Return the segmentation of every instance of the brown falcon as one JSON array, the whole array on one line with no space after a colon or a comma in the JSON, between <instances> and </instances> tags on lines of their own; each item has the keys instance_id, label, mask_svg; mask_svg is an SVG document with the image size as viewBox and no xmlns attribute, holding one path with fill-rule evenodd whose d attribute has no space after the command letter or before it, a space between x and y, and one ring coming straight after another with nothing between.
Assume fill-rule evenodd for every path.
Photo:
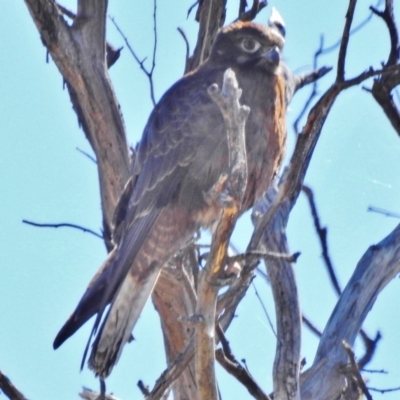
<instances>
[{"instance_id":1,"label":"brown falcon","mask_svg":"<svg viewBox=\"0 0 400 400\"><path fill-rule=\"evenodd\" d=\"M96 334L89 359L89 367L102 378L107 377L118 359L126 342L130 340L132 330L156 282L163 265L192 238L198 227L209 227L218 216L218 208L207 205L205 196L223 173L228 173L228 151L225 125L220 110L207 93L207 88L214 83L222 86L223 74L229 68L233 69L242 92L241 103L249 106L251 110L246 123L246 145L248 169L248 179L241 212L248 210L269 187L283 157L285 138L285 78L287 71L281 60L280 55L284 40L278 29L249 22L236 22L220 30L216 38L209 57L198 69L186 75L167 91L151 113L139 145L134 167L134 184L123 223L118 235L117 245L91 282L76 309L60 331L54 342L54 348L58 347L91 317L97 314L92 334Z\"/></svg>"}]
</instances>

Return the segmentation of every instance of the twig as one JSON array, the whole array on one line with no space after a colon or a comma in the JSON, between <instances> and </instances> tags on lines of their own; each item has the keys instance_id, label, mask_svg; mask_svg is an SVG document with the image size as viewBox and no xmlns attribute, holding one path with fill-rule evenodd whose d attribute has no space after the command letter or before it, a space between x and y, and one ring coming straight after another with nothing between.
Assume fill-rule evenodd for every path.
<instances>
[{"instance_id":1,"label":"twig","mask_svg":"<svg viewBox=\"0 0 400 400\"><path fill-rule=\"evenodd\" d=\"M296 135L299 131L298 126L301 120L305 114L311 104L312 101L316 96L318 92L318 85L317 80L315 80L312 86L312 90L308 98L302 108L299 114L295 120L293 124L293 128ZM322 52L323 46L323 37L321 34L320 41L320 45L316 52L314 53L313 62L313 67L315 71L318 65L318 59ZM300 90L301 85L298 85Z\"/></svg>"},{"instance_id":2,"label":"twig","mask_svg":"<svg viewBox=\"0 0 400 400\"><path fill-rule=\"evenodd\" d=\"M160 399L170 386L180 375L194 356L195 352L194 338L192 337L188 342L184 350L176 356L176 358L172 361L168 367L160 376L157 380L153 388L149 394L146 398L146 400L156 400Z\"/></svg>"},{"instance_id":3,"label":"twig","mask_svg":"<svg viewBox=\"0 0 400 400\"><path fill-rule=\"evenodd\" d=\"M393 98L391 92L396 86L400 84L400 68L387 76L383 76L375 80L372 89L372 94L374 98L381 107L398 135L400 136L400 111ZM385 8L383 12L379 11L375 7L370 7L372 12L382 18L386 25L389 32L391 46L389 55L386 64L387 67L399 65L399 36L395 20L392 0L385 0Z\"/></svg>"},{"instance_id":4,"label":"twig","mask_svg":"<svg viewBox=\"0 0 400 400\"><path fill-rule=\"evenodd\" d=\"M249 11L244 11L245 7L245 3L241 3L240 6L239 12L239 16L237 20L244 21L252 21L258 14L258 13L268 5L268 2L265 0L253 0L253 2L252 6Z\"/></svg>"},{"instance_id":5,"label":"twig","mask_svg":"<svg viewBox=\"0 0 400 400\"><path fill-rule=\"evenodd\" d=\"M3 374L1 370L0 371L0 390L11 400L27 400L27 399L13 384L7 376Z\"/></svg>"},{"instance_id":6,"label":"twig","mask_svg":"<svg viewBox=\"0 0 400 400\"><path fill-rule=\"evenodd\" d=\"M365 353L358 363L358 366L360 370L364 369L364 368L372 359L376 351L378 342L380 341L382 337L379 331L377 333L374 339L370 339L362 329L360 331L360 335L361 335L364 343L365 349Z\"/></svg>"},{"instance_id":7,"label":"twig","mask_svg":"<svg viewBox=\"0 0 400 400\"><path fill-rule=\"evenodd\" d=\"M350 31L354 15L355 7L358 0L350 0L349 7L346 14L346 21L340 44L338 60L337 69L337 81L341 82L345 80L345 63L348 46L350 35Z\"/></svg>"},{"instance_id":8,"label":"twig","mask_svg":"<svg viewBox=\"0 0 400 400\"><path fill-rule=\"evenodd\" d=\"M243 368L234 356L230 347L229 343L226 338L220 326L217 323L217 333L222 346L223 347L216 350L216 358L219 363L226 371L232 375L241 383L242 383L252 396L257 399L262 400L271 400L269 396L265 394L254 379L249 372L247 368Z\"/></svg>"},{"instance_id":9,"label":"twig","mask_svg":"<svg viewBox=\"0 0 400 400\"><path fill-rule=\"evenodd\" d=\"M187 12L187 19L190 15L190 14L195 7L199 4L199 0L198 0L194 2L189 8Z\"/></svg>"},{"instance_id":10,"label":"twig","mask_svg":"<svg viewBox=\"0 0 400 400\"><path fill-rule=\"evenodd\" d=\"M308 200L316 232L319 239L322 250L322 254L330 279L335 290L338 295L342 293L329 253L327 239L327 228L321 226L320 219L317 210L314 197L313 191L307 186L303 184L302 189L303 193L305 194Z\"/></svg>"},{"instance_id":11,"label":"twig","mask_svg":"<svg viewBox=\"0 0 400 400\"><path fill-rule=\"evenodd\" d=\"M373 12L371 12L366 18L353 28L350 31L350 36L359 31L371 20L373 16ZM321 54L322 55L328 54L340 46L342 40L340 39L331 45L327 47L322 49ZM382 2L382 0L378 0L375 7L378 7Z\"/></svg>"},{"instance_id":12,"label":"twig","mask_svg":"<svg viewBox=\"0 0 400 400\"><path fill-rule=\"evenodd\" d=\"M92 155L77 147L76 150L85 156L96 164L97 164L97 160Z\"/></svg>"},{"instance_id":13,"label":"twig","mask_svg":"<svg viewBox=\"0 0 400 400\"><path fill-rule=\"evenodd\" d=\"M67 223L53 223L55 224L49 223L44 223L46 224L38 223L26 220L22 220L23 223L37 227L46 227L55 228L64 227L68 227L80 230L86 233L86 232L91 234L103 240L103 236L92 230L87 228L85 228L79 225Z\"/></svg>"},{"instance_id":14,"label":"twig","mask_svg":"<svg viewBox=\"0 0 400 400\"><path fill-rule=\"evenodd\" d=\"M149 387L147 385L146 386L142 380L139 380L137 384L138 387L143 395L148 396L150 394Z\"/></svg>"},{"instance_id":15,"label":"twig","mask_svg":"<svg viewBox=\"0 0 400 400\"><path fill-rule=\"evenodd\" d=\"M307 99L304 104L300 112L294 122L293 125L294 132L297 134L299 131L299 124L318 92L318 87L317 80L328 72L333 68L329 67L323 67L317 70L318 61L319 57L329 53L336 49L342 43L342 39L338 40L337 42L332 45L328 47L324 47L324 37L322 34L320 37L320 43L318 48L314 54L313 61L313 65L314 71L311 73L304 76L304 81L300 83L296 89L297 90L309 83L313 83L312 91ZM355 27L351 29L349 35L352 35L363 28L373 17L372 11L366 18ZM316 79L313 78L316 70L321 76L316 75ZM383 1L379 0L377 4L378 5ZM299 79L299 77L297 76L294 78Z\"/></svg>"},{"instance_id":16,"label":"twig","mask_svg":"<svg viewBox=\"0 0 400 400\"><path fill-rule=\"evenodd\" d=\"M177 29L178 31L181 35L185 43L186 48L185 63L185 72L187 69L187 65L189 61L190 53L190 47L188 39L183 29L179 27Z\"/></svg>"},{"instance_id":17,"label":"twig","mask_svg":"<svg viewBox=\"0 0 400 400\"><path fill-rule=\"evenodd\" d=\"M154 106L156 103L154 91L154 85L152 77L155 67L155 63L157 47L158 38L157 33L157 0L153 0L153 28L154 40L153 47L152 62L152 66L150 72L151 80L150 84L151 94L151 98Z\"/></svg>"},{"instance_id":18,"label":"twig","mask_svg":"<svg viewBox=\"0 0 400 400\"><path fill-rule=\"evenodd\" d=\"M347 354L350 361L350 372L356 380L357 383L362 392L368 400L373 400L371 395L368 390L358 368L357 362L356 362L354 353L351 347L347 342L343 340L342 344Z\"/></svg>"},{"instance_id":19,"label":"twig","mask_svg":"<svg viewBox=\"0 0 400 400\"><path fill-rule=\"evenodd\" d=\"M387 217L389 217L400 218L400 214L394 213L390 211L387 211L387 210L372 206L369 206L367 209L368 212L373 212L381 214Z\"/></svg>"},{"instance_id":20,"label":"twig","mask_svg":"<svg viewBox=\"0 0 400 400\"><path fill-rule=\"evenodd\" d=\"M149 71L144 65L145 60L146 62L147 56L142 60L138 57L136 53L131 46L128 39L123 32L113 17L109 15L109 18L112 22L119 33L125 42L129 51L134 58L137 63L148 79L150 88L150 95L153 105L157 104L156 103L154 95L154 91L153 74L155 66L155 60L156 38L156 27L154 27L155 37L155 43L153 49L153 54L152 67ZM154 9L153 20L155 24L156 6L156 0L154 0Z\"/></svg>"},{"instance_id":21,"label":"twig","mask_svg":"<svg viewBox=\"0 0 400 400\"><path fill-rule=\"evenodd\" d=\"M252 251L248 251L244 253L228 257L228 263L234 263L236 262L241 263L245 263L249 264L260 259L280 259L286 261L290 263L295 263L300 255L300 253L298 252L291 254L284 254L259 250L254 250Z\"/></svg>"},{"instance_id":22,"label":"twig","mask_svg":"<svg viewBox=\"0 0 400 400\"><path fill-rule=\"evenodd\" d=\"M264 313L265 314L270 327L275 337L277 337L277 334L272 322L272 321L266 308L260 296L254 283L254 281L252 281L252 285L254 289L256 296L258 299L263 309Z\"/></svg>"},{"instance_id":23,"label":"twig","mask_svg":"<svg viewBox=\"0 0 400 400\"><path fill-rule=\"evenodd\" d=\"M302 317L302 321L307 328L318 337L320 338L322 336L322 332L318 329L315 326L307 317L306 318L303 312Z\"/></svg>"},{"instance_id":24,"label":"twig","mask_svg":"<svg viewBox=\"0 0 400 400\"><path fill-rule=\"evenodd\" d=\"M373 373L384 374L388 374L388 371L384 370L383 369L379 370L370 369L362 368L362 371L368 373L375 374Z\"/></svg>"},{"instance_id":25,"label":"twig","mask_svg":"<svg viewBox=\"0 0 400 400\"><path fill-rule=\"evenodd\" d=\"M384 389L380 389L371 387L368 387L368 390L371 391L378 392L382 394L396 391L400 391L400 387Z\"/></svg>"}]
</instances>

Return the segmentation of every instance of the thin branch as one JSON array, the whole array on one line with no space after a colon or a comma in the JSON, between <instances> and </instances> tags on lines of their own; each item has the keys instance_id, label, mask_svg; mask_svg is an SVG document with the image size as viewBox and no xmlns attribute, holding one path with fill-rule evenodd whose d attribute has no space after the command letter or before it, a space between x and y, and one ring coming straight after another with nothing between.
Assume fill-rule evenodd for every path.
<instances>
[{"instance_id":1,"label":"thin branch","mask_svg":"<svg viewBox=\"0 0 400 400\"><path fill-rule=\"evenodd\" d=\"M387 61L387 65L393 65L397 63L399 55L398 53L399 43L399 37L393 11L393 0L386 0L385 2L386 4L384 12L379 11L376 7L370 6L370 9L374 15L375 14L381 18L382 18L386 25L389 31L391 46L390 53Z\"/></svg>"},{"instance_id":2,"label":"thin branch","mask_svg":"<svg viewBox=\"0 0 400 400\"><path fill-rule=\"evenodd\" d=\"M225 1L217 1L206 0L197 2L198 6L195 20L199 22L199 27L196 45L192 55L186 64L186 68L185 73L194 70L208 58L211 48L211 46L219 29L224 23L226 14Z\"/></svg>"},{"instance_id":3,"label":"thin branch","mask_svg":"<svg viewBox=\"0 0 400 400\"><path fill-rule=\"evenodd\" d=\"M77 147L76 150L85 156L96 164L97 164L97 162L96 158L92 156L92 155L81 149Z\"/></svg>"},{"instance_id":4,"label":"thin branch","mask_svg":"<svg viewBox=\"0 0 400 400\"><path fill-rule=\"evenodd\" d=\"M362 371L367 373L376 374L374 373L383 374L388 374L388 371L384 370L383 369L379 370L370 369L362 368Z\"/></svg>"},{"instance_id":5,"label":"thin branch","mask_svg":"<svg viewBox=\"0 0 400 400\"><path fill-rule=\"evenodd\" d=\"M266 308L263 301L262 300L253 281L252 280L252 285L254 289L256 296L258 299L266 317L272 332L273 332L274 336L277 337L277 334L272 322L272 321Z\"/></svg>"},{"instance_id":6,"label":"thin branch","mask_svg":"<svg viewBox=\"0 0 400 400\"><path fill-rule=\"evenodd\" d=\"M316 96L318 92L318 85L317 80L315 80L312 86L312 90L308 98L305 102L299 114L295 120L293 124L293 128L296 135L299 131L298 127L301 120L305 114L311 104L313 100ZM318 65L318 59L322 52L324 40L323 36L321 34L320 39L320 45L316 52L314 53L313 62L313 66L314 70L316 70ZM299 87L300 89L300 85L298 85Z\"/></svg>"},{"instance_id":7,"label":"thin branch","mask_svg":"<svg viewBox=\"0 0 400 400\"><path fill-rule=\"evenodd\" d=\"M355 10L355 5L356 7L357 0L350 0L348 9L346 15L346 21L343 32L341 40L338 59L337 74L337 81L341 82L345 80L345 62L350 36L350 32Z\"/></svg>"},{"instance_id":8,"label":"thin branch","mask_svg":"<svg viewBox=\"0 0 400 400\"><path fill-rule=\"evenodd\" d=\"M393 99L391 92L394 88L400 84L400 68L389 75L382 76L374 81L372 92L373 96L385 113L390 122L400 136L400 111ZM395 20L392 0L386 0L385 10L382 12L373 7L370 8L372 12L382 18L386 25L389 32L391 46L389 55L385 66L389 67L399 65L399 36Z\"/></svg>"},{"instance_id":9,"label":"thin branch","mask_svg":"<svg viewBox=\"0 0 400 400\"><path fill-rule=\"evenodd\" d=\"M157 400L161 398L175 380L179 377L182 372L186 367L193 357L195 353L195 347L194 336L188 342L184 350L176 356L174 360L170 363L167 369L163 371L163 372L157 380L153 388L149 394L146 398L146 400Z\"/></svg>"},{"instance_id":10,"label":"thin branch","mask_svg":"<svg viewBox=\"0 0 400 400\"><path fill-rule=\"evenodd\" d=\"M0 390L11 400L27 400L27 399L13 384L7 376L3 374L1 370L0 371Z\"/></svg>"},{"instance_id":11,"label":"thin branch","mask_svg":"<svg viewBox=\"0 0 400 400\"><path fill-rule=\"evenodd\" d=\"M228 341L225 336L220 326L217 323L217 333L222 346L223 347L216 350L216 359L219 363L226 371L232 375L244 386L253 397L259 400L272 400L259 386L250 373L247 368L243 368L240 364L236 359L233 354Z\"/></svg>"},{"instance_id":12,"label":"thin branch","mask_svg":"<svg viewBox=\"0 0 400 400\"><path fill-rule=\"evenodd\" d=\"M368 212L373 212L381 214L387 217L389 217L400 218L400 214L394 213L390 211L387 211L387 210L372 206L369 206L367 209Z\"/></svg>"},{"instance_id":13,"label":"thin branch","mask_svg":"<svg viewBox=\"0 0 400 400\"><path fill-rule=\"evenodd\" d=\"M294 132L297 134L299 131L299 124L312 102L318 93L318 87L317 80L328 72L333 68L329 67L323 67L317 70L318 61L319 57L329 53L336 49L342 43L342 39L338 40L337 42L332 45L328 47L324 47L324 37L322 34L320 37L320 43L318 48L314 54L313 61L313 65L314 71L304 76L303 81L301 80L296 86L296 90L300 89L300 88L309 83L313 83L312 91L307 99L304 104L300 112L294 122L293 125ZM373 17L372 11L366 18L355 27L350 30L350 36L363 28ZM314 75L317 72L322 75L318 76L318 74L314 80ZM377 1L377 6L383 1L381 0ZM296 79L299 79L299 76L296 76Z\"/></svg>"},{"instance_id":14,"label":"thin branch","mask_svg":"<svg viewBox=\"0 0 400 400\"><path fill-rule=\"evenodd\" d=\"M183 29L179 27L177 29L179 33L180 33L185 43L186 48L185 63L185 67L184 71L188 70L187 69L187 65L189 61L190 53L190 46L189 41Z\"/></svg>"},{"instance_id":15,"label":"thin branch","mask_svg":"<svg viewBox=\"0 0 400 400\"><path fill-rule=\"evenodd\" d=\"M347 342L343 340L342 344L347 354L350 361L350 367L349 371L353 376L356 380L358 387L361 389L367 400L373 400L371 395L368 390L367 386L366 386L364 381L359 370L357 363L355 359L355 355L351 347Z\"/></svg>"},{"instance_id":16,"label":"thin branch","mask_svg":"<svg viewBox=\"0 0 400 400\"><path fill-rule=\"evenodd\" d=\"M298 75L295 76L295 89L296 91L312 83L317 84L315 83L333 69L332 67L327 67L325 66L318 68L316 62L314 65L314 70L306 74Z\"/></svg>"},{"instance_id":17,"label":"thin branch","mask_svg":"<svg viewBox=\"0 0 400 400\"><path fill-rule=\"evenodd\" d=\"M189 17L193 9L199 4L199 0L198 0L194 2L189 8L187 12L187 18Z\"/></svg>"},{"instance_id":18,"label":"thin branch","mask_svg":"<svg viewBox=\"0 0 400 400\"><path fill-rule=\"evenodd\" d=\"M250 21L254 20L261 10L265 8L268 4L269 3L265 0L253 0L253 2L252 7L247 11L243 11L242 13L243 7L243 3L241 3L239 11L239 16L237 20L244 21Z\"/></svg>"},{"instance_id":19,"label":"thin branch","mask_svg":"<svg viewBox=\"0 0 400 400\"><path fill-rule=\"evenodd\" d=\"M366 25L367 25L372 18L373 16L373 12L371 11L367 17L357 25L353 28L350 31L350 36L359 31ZM338 41L327 47L322 49L321 54L322 55L328 54L334 50L338 47L339 47L342 41L340 38ZM377 7L384 1L382 0L378 0L375 6L376 7Z\"/></svg>"},{"instance_id":20,"label":"thin branch","mask_svg":"<svg viewBox=\"0 0 400 400\"><path fill-rule=\"evenodd\" d=\"M125 42L128 49L131 54L141 69L148 79L150 88L150 95L153 105L157 104L155 100L154 91L153 74L155 66L155 56L157 40L157 33L155 25L156 19L156 0L154 0L154 10L153 17L155 40L154 39L153 55L152 66L149 71L144 65L145 60L146 62L147 57L141 60L131 46L128 39L113 17L109 15L109 18Z\"/></svg>"},{"instance_id":21,"label":"thin branch","mask_svg":"<svg viewBox=\"0 0 400 400\"><path fill-rule=\"evenodd\" d=\"M143 395L147 396L150 394L149 387L147 385L146 386L142 380L139 380L137 384L137 385L139 389Z\"/></svg>"},{"instance_id":22,"label":"thin branch","mask_svg":"<svg viewBox=\"0 0 400 400\"><path fill-rule=\"evenodd\" d=\"M303 184L302 191L306 196L308 200L315 228L322 250L322 255L332 284L337 294L340 295L342 291L341 290L329 253L327 239L327 228L321 226L320 219L316 207L313 191L307 186Z\"/></svg>"},{"instance_id":23,"label":"thin branch","mask_svg":"<svg viewBox=\"0 0 400 400\"><path fill-rule=\"evenodd\" d=\"M55 224L50 223L46 223L44 224L26 220L22 220L23 223L37 227L54 228L64 227L68 227L80 230L86 233L86 232L91 234L101 239L104 239L102 235L90 229L82 227L82 226L74 224L66 223L53 223Z\"/></svg>"},{"instance_id":24,"label":"thin branch","mask_svg":"<svg viewBox=\"0 0 400 400\"><path fill-rule=\"evenodd\" d=\"M382 394L391 392L400 391L400 387L384 389L380 389L372 387L368 387L368 390L371 391L378 392Z\"/></svg>"},{"instance_id":25,"label":"thin branch","mask_svg":"<svg viewBox=\"0 0 400 400\"><path fill-rule=\"evenodd\" d=\"M154 38L153 47L152 62L152 66L150 72L151 78L153 75L153 71L154 73L156 63L155 62L156 58L157 46L158 39L157 34L157 0L153 0L153 30ZM154 106L156 103L154 89L153 79L151 79L151 86L150 84L151 92L151 98Z\"/></svg>"},{"instance_id":26,"label":"thin branch","mask_svg":"<svg viewBox=\"0 0 400 400\"><path fill-rule=\"evenodd\" d=\"M255 261L262 259L280 259L290 263L295 263L300 255L300 253L298 252L291 254L284 254L259 250L255 250L251 251L248 251L244 253L228 257L228 263L244 263L249 264Z\"/></svg>"},{"instance_id":27,"label":"thin branch","mask_svg":"<svg viewBox=\"0 0 400 400\"><path fill-rule=\"evenodd\" d=\"M377 333L374 339L370 339L362 329L360 331L360 336L361 334L365 347L365 353L358 363L359 370L363 369L372 360L377 348L378 343L381 339L382 337L379 331Z\"/></svg>"},{"instance_id":28,"label":"thin branch","mask_svg":"<svg viewBox=\"0 0 400 400\"><path fill-rule=\"evenodd\" d=\"M318 337L320 338L322 336L322 332L317 328L315 326L307 317L306 318L303 312L302 317L302 321L307 328Z\"/></svg>"},{"instance_id":29,"label":"thin branch","mask_svg":"<svg viewBox=\"0 0 400 400\"><path fill-rule=\"evenodd\" d=\"M313 333L318 337L322 337L322 332L311 322L309 318L306 317L303 312L301 319L304 325ZM257 274L262 277L265 282L270 286L270 282L266 273L259 268L257 268Z\"/></svg>"}]
</instances>

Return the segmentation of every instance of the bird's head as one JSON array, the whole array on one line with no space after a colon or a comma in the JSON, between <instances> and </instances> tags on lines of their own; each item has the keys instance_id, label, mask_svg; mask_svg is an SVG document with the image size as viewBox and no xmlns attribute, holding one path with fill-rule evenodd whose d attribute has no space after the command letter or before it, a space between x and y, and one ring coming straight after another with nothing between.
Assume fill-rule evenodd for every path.
<instances>
[{"instance_id":1,"label":"bird's head","mask_svg":"<svg viewBox=\"0 0 400 400\"><path fill-rule=\"evenodd\" d=\"M267 72L274 73L280 64L281 58L281 52L284 42L284 38L277 29L251 22L246 22L238 21L227 26L221 29L216 38L208 62L221 64L228 67L259 68Z\"/></svg>"}]
</instances>

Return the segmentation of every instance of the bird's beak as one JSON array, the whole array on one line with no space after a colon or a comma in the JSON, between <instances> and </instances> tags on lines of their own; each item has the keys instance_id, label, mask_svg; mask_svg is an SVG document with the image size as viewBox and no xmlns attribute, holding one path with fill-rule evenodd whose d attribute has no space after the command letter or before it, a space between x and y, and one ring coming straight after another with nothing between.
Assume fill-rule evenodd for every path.
<instances>
[{"instance_id":1,"label":"bird's beak","mask_svg":"<svg viewBox=\"0 0 400 400\"><path fill-rule=\"evenodd\" d=\"M278 47L276 46L274 46L266 52L261 55L262 58L265 62L266 60L268 64L278 66L280 61L280 51Z\"/></svg>"}]
</instances>

